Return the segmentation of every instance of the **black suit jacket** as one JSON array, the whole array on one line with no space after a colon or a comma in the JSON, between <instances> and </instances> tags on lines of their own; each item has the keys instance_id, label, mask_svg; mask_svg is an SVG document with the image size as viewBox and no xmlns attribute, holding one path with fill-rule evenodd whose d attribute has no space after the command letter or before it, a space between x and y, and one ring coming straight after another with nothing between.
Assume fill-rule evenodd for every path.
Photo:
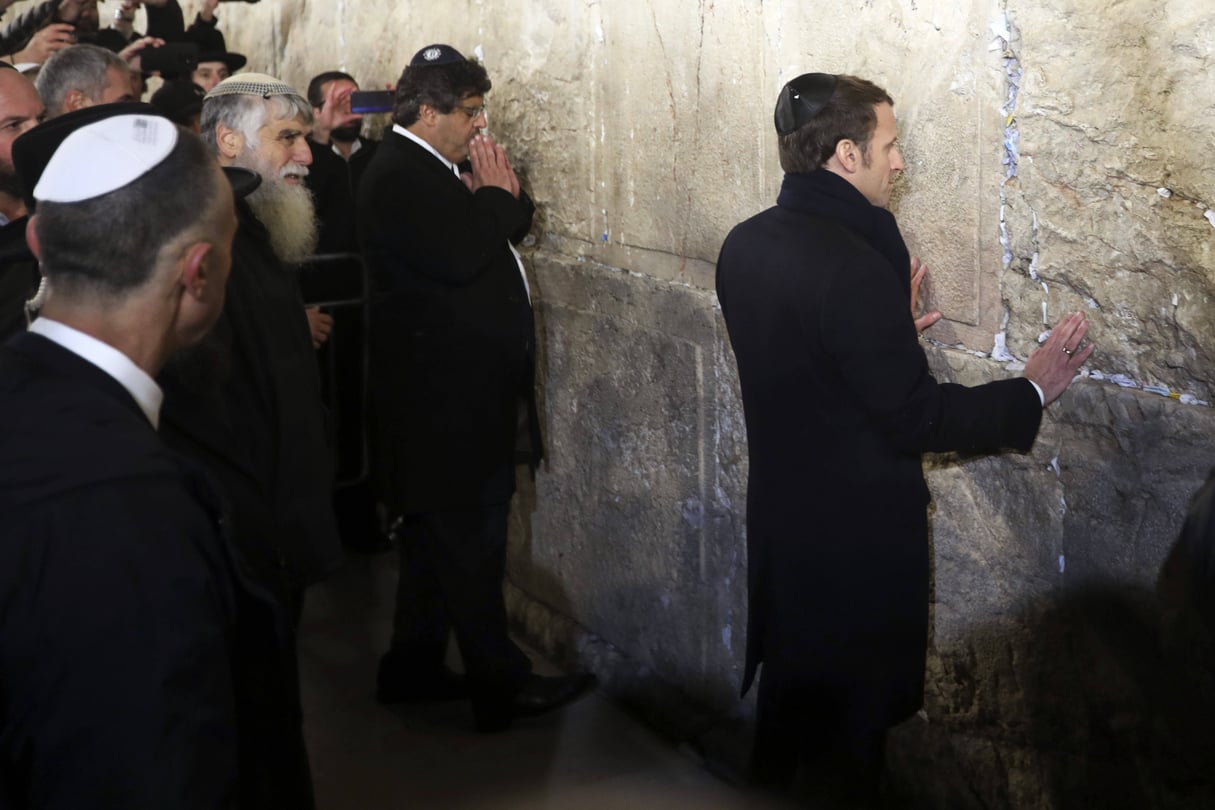
<instances>
[{"instance_id":1,"label":"black suit jacket","mask_svg":"<svg viewBox=\"0 0 1215 810\"><path fill-rule=\"evenodd\" d=\"M358 250L355 223L355 201L361 180L377 149L379 142L360 139L361 147L347 161L334 152L331 145L317 143L309 139L308 144L312 154L312 163L305 181L313 196L320 228L317 254L353 252Z\"/></svg>"},{"instance_id":2,"label":"black suit jacket","mask_svg":"<svg viewBox=\"0 0 1215 810\"><path fill-rule=\"evenodd\" d=\"M928 451L980 451L1031 447L1041 419L1041 403L1031 383L1020 377L973 388L934 381L917 337L906 292L907 267L894 268L875 248L839 222L777 206L738 225L724 242L717 270L717 291L738 365L749 447L747 518L750 611L744 692L762 659L765 673L808 684L867 684L854 721L871 729L898 721L918 709L922 696L928 600L927 490L919 454Z\"/></svg>"},{"instance_id":3,"label":"black suit jacket","mask_svg":"<svg viewBox=\"0 0 1215 810\"><path fill-rule=\"evenodd\" d=\"M290 688L283 618L269 598L240 575L238 561L222 535L218 500L202 472L166 448L130 395L110 375L38 334L21 334L0 349L0 514L4 514L0 565L0 808L214 808L242 806L305 807L290 797L308 795L296 768L282 767L280 750L299 722L279 698Z\"/></svg>"},{"instance_id":4,"label":"black suit jacket","mask_svg":"<svg viewBox=\"0 0 1215 810\"><path fill-rule=\"evenodd\" d=\"M472 194L445 164L417 144L396 133L388 133L363 176L358 208L359 240L372 277L372 377L379 446L380 480L387 502L408 513L488 505L508 499L514 491L514 465L522 434L527 460L536 464L541 451L534 392L534 320L521 272L507 242L521 240L530 227L534 207L525 193L518 199L500 188L482 188Z\"/></svg>"}]
</instances>

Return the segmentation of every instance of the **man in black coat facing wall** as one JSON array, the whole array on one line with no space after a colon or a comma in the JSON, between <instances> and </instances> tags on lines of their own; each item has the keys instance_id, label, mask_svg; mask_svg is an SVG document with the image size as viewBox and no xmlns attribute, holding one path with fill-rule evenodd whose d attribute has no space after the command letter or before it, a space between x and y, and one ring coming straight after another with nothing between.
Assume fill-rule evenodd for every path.
<instances>
[{"instance_id":1,"label":"man in black coat facing wall","mask_svg":"<svg viewBox=\"0 0 1215 810\"><path fill-rule=\"evenodd\" d=\"M444 44L422 49L405 69L397 86L393 126L366 171L358 199L359 240L372 275L372 365L383 500L403 517L401 569L392 647L381 662L378 695L385 702L462 696L466 686L443 667L449 630L453 630L462 655L476 724L483 732L506 729L514 716L550 710L580 695L591 683L587 675L546 678L533 674L527 656L509 639L502 591L510 500L515 489L515 463L537 464L542 454L534 392L534 323L526 276L512 244L527 235L534 208L500 147L478 131L486 126L484 96L492 86L483 67ZM462 174L459 165L468 159L472 168Z\"/></svg>"},{"instance_id":2,"label":"man in black coat facing wall","mask_svg":"<svg viewBox=\"0 0 1215 810\"><path fill-rule=\"evenodd\" d=\"M1023 377L970 388L934 381L916 333L939 315L913 320L914 296L924 270L908 253L888 204L893 179L903 168L890 95L870 82L849 76L806 74L785 85L778 102L776 120L784 182L776 206L736 226L723 245L717 270L717 291L739 368L750 455L748 491L749 615L745 693L762 661L752 778L761 785L783 791L804 780L824 799L859 807L876 797L886 730L920 709L927 638L928 556L926 509L929 497L919 458L924 451L1029 450L1038 431L1042 409L1061 394L1093 349L1079 346L1088 328L1081 313L1066 316L1027 363Z\"/></svg>"}]
</instances>

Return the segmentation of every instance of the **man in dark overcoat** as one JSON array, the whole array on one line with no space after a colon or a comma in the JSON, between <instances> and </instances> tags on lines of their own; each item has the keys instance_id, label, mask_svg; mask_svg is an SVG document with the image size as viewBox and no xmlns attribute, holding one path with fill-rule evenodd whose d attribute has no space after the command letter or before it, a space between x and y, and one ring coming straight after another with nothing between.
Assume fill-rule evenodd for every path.
<instances>
[{"instance_id":1,"label":"man in dark overcoat","mask_svg":"<svg viewBox=\"0 0 1215 810\"><path fill-rule=\"evenodd\" d=\"M506 729L515 715L545 711L572 700L590 685L586 675L545 678L532 673L528 657L509 639L502 591L510 501L515 488L515 463L536 464L542 455L534 389L534 322L527 280L514 245L528 233L534 208L500 146L478 131L486 126L484 96L492 86L484 68L447 45L433 45L417 53L397 85L393 127L382 142L363 178L358 205L359 240L373 279L371 363L383 500L403 518L401 570L393 639L379 671L379 697L384 702L462 696L466 688L443 667L448 634L453 629L463 659L477 727L485 731Z\"/></svg>"},{"instance_id":2,"label":"man in dark overcoat","mask_svg":"<svg viewBox=\"0 0 1215 810\"><path fill-rule=\"evenodd\" d=\"M50 287L37 321L0 348L0 509L4 516L0 572L0 808L285 807L262 752L279 744L285 718L276 697L283 689L284 617L266 593L249 584L222 528L220 498L201 469L166 448L158 435L162 394L153 377L172 353L199 340L221 312L236 222L229 184L197 138L155 114L114 107L73 112L16 140L14 162L39 204L28 233Z\"/></svg>"},{"instance_id":3,"label":"man in dark overcoat","mask_svg":"<svg viewBox=\"0 0 1215 810\"><path fill-rule=\"evenodd\" d=\"M344 560L331 503L332 459L326 436L319 378L311 334L293 265L313 253L315 230L311 199L302 181L311 157L305 141L312 114L306 100L284 82L261 74L242 74L216 85L204 100L201 139L243 191L235 203L238 226L232 249L232 271L222 315L206 339L168 364L159 378L165 389L165 435L170 444L203 465L216 480L229 506L231 531L254 578L276 596L290 617L290 665L295 668L295 643L306 589L331 574ZM293 709L295 734L260 754L280 768L297 772L299 792L278 806L304 808L313 806L308 759L303 737L298 678L293 675L280 698ZM255 173L252 189L236 177Z\"/></svg>"},{"instance_id":4,"label":"man in dark overcoat","mask_svg":"<svg viewBox=\"0 0 1215 810\"><path fill-rule=\"evenodd\" d=\"M234 505L234 531L259 576L298 618L304 588L330 574L344 559L331 506L332 463L325 432L318 368L298 283L292 264L310 256L316 241L311 199L302 181L311 157L305 141L312 113L306 101L286 84L262 74L245 74L217 85L203 104L203 140L224 167L257 172L261 183L236 201L239 228L233 245L233 269L223 313L206 341L175 359L162 376L166 391L166 418L172 442L206 464Z\"/></svg>"},{"instance_id":5,"label":"man in dark overcoat","mask_svg":"<svg viewBox=\"0 0 1215 810\"><path fill-rule=\"evenodd\" d=\"M321 226L318 253L333 253L357 250L354 204L362 177L380 142L361 136L363 116L352 111L352 94L360 89L352 75L339 71L326 71L315 76L309 82L306 94L314 112L314 127L308 141L314 160L306 182L314 197Z\"/></svg>"},{"instance_id":6,"label":"man in dark overcoat","mask_svg":"<svg viewBox=\"0 0 1215 810\"><path fill-rule=\"evenodd\" d=\"M1093 348L1079 348L1087 327L1081 314L1067 316L1028 361L1023 377L971 388L934 381L916 331L940 316L912 319L912 271L923 269L910 258L893 215L886 210L892 183L903 167L890 95L873 84L854 77L807 73L782 89L776 116L781 162L786 173L777 205L736 226L723 244L717 271L717 292L738 364L749 446L748 506L749 624L744 694L762 663L752 775L758 784L786 791L800 778L850 806L864 803L878 784L886 729L920 709L927 638L928 558L926 507L930 497L921 469L921 452L1030 449L1045 407L1060 395Z\"/></svg>"}]
</instances>

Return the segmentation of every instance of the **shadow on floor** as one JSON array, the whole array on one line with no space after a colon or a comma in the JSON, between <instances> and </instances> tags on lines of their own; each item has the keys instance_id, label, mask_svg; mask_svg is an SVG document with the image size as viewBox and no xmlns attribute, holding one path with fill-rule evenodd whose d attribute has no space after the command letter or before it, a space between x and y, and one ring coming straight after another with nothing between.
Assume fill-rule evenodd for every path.
<instances>
[{"instance_id":1,"label":"shadow on floor","mask_svg":"<svg viewBox=\"0 0 1215 810\"><path fill-rule=\"evenodd\" d=\"M764 806L704 772L694 757L668 744L596 694L551 715L517 721L512 731L491 736L475 733L468 703L385 708L373 698L376 663L389 638L396 573L396 554L356 556L332 580L309 590L300 645L305 719L319 810L396 810L400 808L588 808L654 808L753 808ZM555 671L533 654L539 672Z\"/></svg>"}]
</instances>

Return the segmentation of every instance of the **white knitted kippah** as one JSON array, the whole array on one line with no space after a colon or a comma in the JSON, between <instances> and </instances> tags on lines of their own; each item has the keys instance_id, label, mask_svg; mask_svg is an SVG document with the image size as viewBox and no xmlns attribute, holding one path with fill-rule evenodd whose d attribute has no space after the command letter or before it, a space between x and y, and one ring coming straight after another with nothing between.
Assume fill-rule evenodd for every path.
<instances>
[{"instance_id":1,"label":"white knitted kippah","mask_svg":"<svg viewBox=\"0 0 1215 810\"><path fill-rule=\"evenodd\" d=\"M233 95L249 95L267 98L277 95L295 96L303 100L302 95L292 87L279 79L265 74L253 73L241 73L223 80L216 85L206 94L205 99Z\"/></svg>"}]
</instances>

